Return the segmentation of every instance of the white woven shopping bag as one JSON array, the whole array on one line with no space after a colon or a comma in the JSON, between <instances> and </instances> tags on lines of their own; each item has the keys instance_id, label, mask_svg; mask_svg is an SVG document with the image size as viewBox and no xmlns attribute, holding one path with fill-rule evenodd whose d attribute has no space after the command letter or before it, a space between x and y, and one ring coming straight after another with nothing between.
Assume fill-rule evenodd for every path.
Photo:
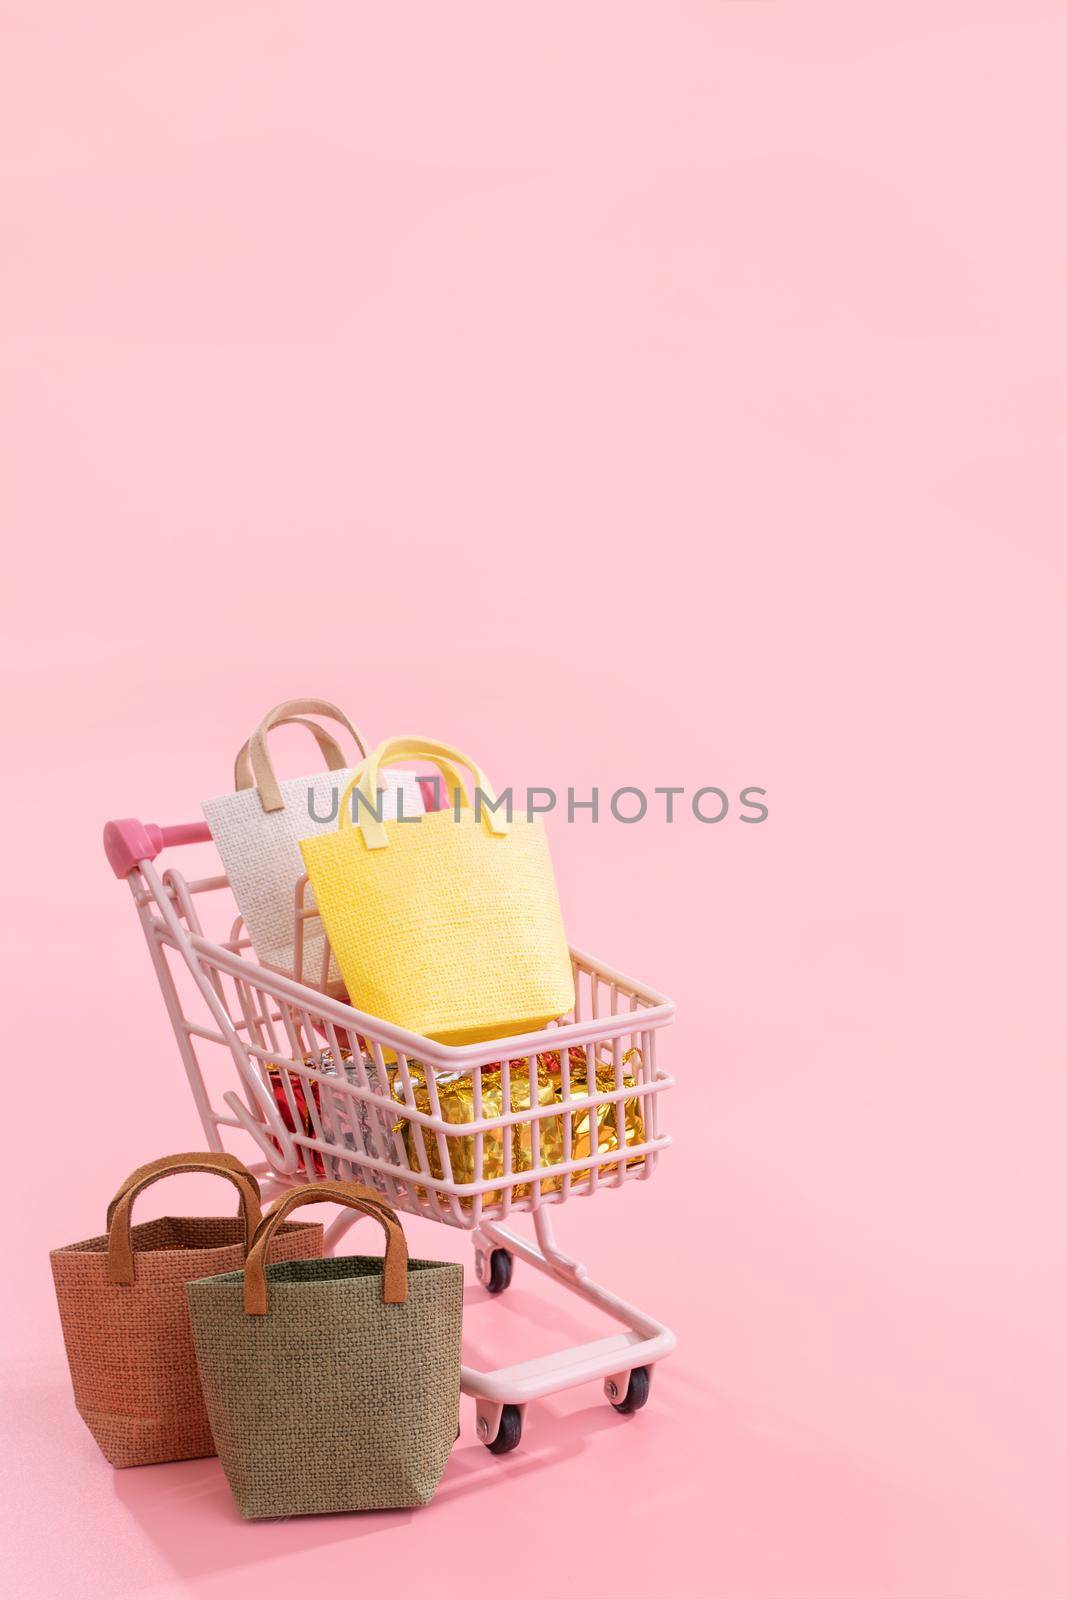
<instances>
[{"instance_id":1,"label":"white woven shopping bag","mask_svg":"<svg viewBox=\"0 0 1067 1600\"><path fill-rule=\"evenodd\" d=\"M202 802L202 808L259 961L290 976L294 973L294 919L296 887L305 870L298 840L337 829L338 802L358 769L348 766L335 738L310 717L322 717L341 724L354 737L362 756L367 752L361 735L338 707L322 699L295 699L282 703L267 714L239 753L235 765L235 792ZM294 722L307 727L317 741L327 770L297 778L277 780L267 747L267 736L272 728ZM425 807L415 774L392 771L381 773L383 813L389 818L422 816ZM324 953L324 940L316 920L306 927L300 976L308 983L319 983ZM335 991L343 986L338 968L331 959L327 987Z\"/></svg>"}]
</instances>

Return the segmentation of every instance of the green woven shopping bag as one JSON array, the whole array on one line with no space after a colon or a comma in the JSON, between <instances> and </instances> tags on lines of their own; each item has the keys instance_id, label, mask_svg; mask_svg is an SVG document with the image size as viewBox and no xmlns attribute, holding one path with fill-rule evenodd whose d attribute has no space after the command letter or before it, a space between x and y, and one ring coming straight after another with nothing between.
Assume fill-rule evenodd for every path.
<instances>
[{"instance_id":1,"label":"green woven shopping bag","mask_svg":"<svg viewBox=\"0 0 1067 1600\"><path fill-rule=\"evenodd\" d=\"M300 847L325 930L354 1006L414 1032L451 1045L536 1030L571 1010L574 1002L573 975L547 839L541 819L506 815L483 772L454 747L419 736L400 736L383 742L364 762L339 800L339 830L301 839ZM388 761L433 761L449 786L455 806L403 822L380 820L379 771ZM476 791L473 805L455 769L464 766L473 776Z\"/></svg>"},{"instance_id":2,"label":"green woven shopping bag","mask_svg":"<svg viewBox=\"0 0 1067 1600\"><path fill-rule=\"evenodd\" d=\"M188 1283L187 1293L198 1368L216 1447L240 1513L247 1518L416 1507L432 1499L457 1435L463 1278L460 1264L409 1259L400 1221L373 1191L354 1183L324 1181L291 1189L269 1209L256 1233L243 1270ZM386 1257L331 1258L264 1265L270 1237L293 1208L325 1201L343 1204L378 1220L386 1231Z\"/></svg>"}]
</instances>

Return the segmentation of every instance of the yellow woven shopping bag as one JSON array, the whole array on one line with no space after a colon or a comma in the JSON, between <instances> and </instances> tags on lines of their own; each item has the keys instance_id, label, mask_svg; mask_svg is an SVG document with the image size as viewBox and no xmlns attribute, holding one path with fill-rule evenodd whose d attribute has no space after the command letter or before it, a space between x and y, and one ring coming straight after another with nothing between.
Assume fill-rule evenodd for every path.
<instances>
[{"instance_id":1,"label":"yellow woven shopping bag","mask_svg":"<svg viewBox=\"0 0 1067 1600\"><path fill-rule=\"evenodd\" d=\"M497 799L483 772L454 747L419 736L400 736L384 741L365 761L340 799L338 830L299 841L322 920L354 1007L443 1043L460 1044L537 1029L570 1010L574 1002L572 970L543 822L491 809ZM453 796L454 806L403 822L380 821L379 770L389 761L425 760L437 766ZM474 804L455 768L465 767L475 783Z\"/></svg>"}]
</instances>

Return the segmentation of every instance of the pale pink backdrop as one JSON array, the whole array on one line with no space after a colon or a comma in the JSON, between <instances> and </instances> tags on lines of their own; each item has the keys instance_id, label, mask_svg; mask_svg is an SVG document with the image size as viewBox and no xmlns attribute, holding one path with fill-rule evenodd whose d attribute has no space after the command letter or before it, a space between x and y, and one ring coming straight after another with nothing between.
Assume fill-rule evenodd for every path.
<instances>
[{"instance_id":1,"label":"pale pink backdrop","mask_svg":"<svg viewBox=\"0 0 1067 1600\"><path fill-rule=\"evenodd\" d=\"M12 1523L5 1588L25 1596L507 1595L533 1600L727 1596L1061 1597L1067 1591L1063 1148L1060 479L1062 455L1062 8L1034 0L477 4L39 4L3 5L0 477L8 568L4 736L6 1405L0 1504ZM667 1119L677 1139L655 1182L560 1212L560 1237L606 1280L677 1327L680 1342L640 1418L618 1419L593 1387L534 1408L520 1452L495 1461L465 1428L435 1504L421 1514L241 1525L215 1462L112 1474L72 1410L47 1267L46 1248L97 1230L108 1191L135 1162L198 1142L198 1126L125 891L108 876L98 838L109 815L184 821L226 784L235 747L273 701L309 692L339 699L373 736L422 729L468 747L500 783L766 786L768 823L550 825L572 936L676 996L680 1016L662 1055L680 1079ZM579 1336L593 1326L522 1274L499 1305L468 1293L471 1346L497 1362ZM469 1260L466 1238L421 1224L415 1246ZM216 1196L192 1184L151 1204L210 1207Z\"/></svg>"}]
</instances>

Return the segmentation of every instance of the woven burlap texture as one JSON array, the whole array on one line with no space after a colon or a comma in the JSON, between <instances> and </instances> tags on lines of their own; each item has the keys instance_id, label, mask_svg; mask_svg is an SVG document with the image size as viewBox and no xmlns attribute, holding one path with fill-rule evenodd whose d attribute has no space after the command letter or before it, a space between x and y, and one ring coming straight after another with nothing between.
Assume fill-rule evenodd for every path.
<instances>
[{"instance_id":1,"label":"woven burlap texture","mask_svg":"<svg viewBox=\"0 0 1067 1600\"><path fill-rule=\"evenodd\" d=\"M391 824L387 848L367 849L359 828L349 827L301 840L300 846L327 935L354 1005L369 1013L441 1042L456 1044L535 1029L570 1010L574 1000L573 977L547 839L541 822L516 817L504 837L489 836L468 806L456 821L453 811L428 812L417 825Z\"/></svg>"},{"instance_id":2,"label":"woven burlap texture","mask_svg":"<svg viewBox=\"0 0 1067 1600\"><path fill-rule=\"evenodd\" d=\"M108 1277L106 1234L53 1250L50 1258L77 1409L107 1460L117 1468L214 1455L215 1451L196 1366L185 1291L187 1280L240 1267L245 1255L245 1229L240 1218L166 1216L131 1227L136 1273L134 1284L113 1284ZM271 1250L276 1259L321 1255L323 1240L321 1224L291 1224L276 1234Z\"/></svg>"},{"instance_id":3,"label":"woven burlap texture","mask_svg":"<svg viewBox=\"0 0 1067 1600\"><path fill-rule=\"evenodd\" d=\"M464 1275L459 1263L407 1260L399 1220L368 1189L323 1181L283 1196L264 1220L257 1241L283 1208L337 1198L383 1220L392 1236L385 1263L377 1256L272 1263L253 1288L254 1244L247 1269L188 1284L187 1294L201 1380L219 1456L240 1513L247 1518L416 1507L431 1500L457 1435Z\"/></svg>"}]
</instances>

